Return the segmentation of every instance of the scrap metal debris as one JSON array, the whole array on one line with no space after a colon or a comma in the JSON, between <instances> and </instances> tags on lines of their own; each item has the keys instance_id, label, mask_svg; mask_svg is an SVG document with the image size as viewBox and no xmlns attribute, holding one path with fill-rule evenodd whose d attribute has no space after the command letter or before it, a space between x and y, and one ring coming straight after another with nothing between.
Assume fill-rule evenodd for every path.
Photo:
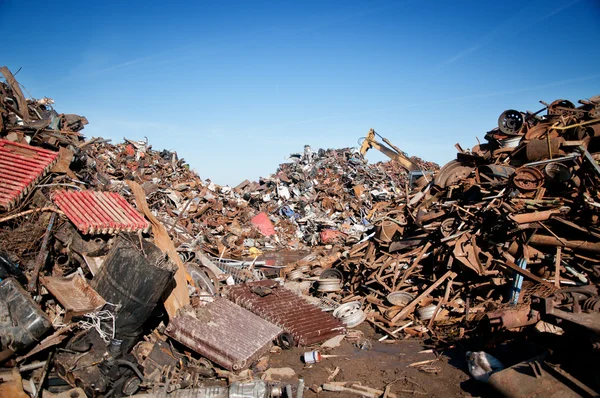
<instances>
[{"instance_id":1,"label":"scrap metal debris","mask_svg":"<svg viewBox=\"0 0 600 398\"><path fill-rule=\"evenodd\" d=\"M149 229L150 223L141 216L122 196L117 193L111 192L69 191L59 191L54 194L52 199L78 229L80 231L87 234L113 234L122 231L128 232L139 231L144 231Z\"/></svg>"},{"instance_id":2,"label":"scrap metal debris","mask_svg":"<svg viewBox=\"0 0 600 398\"><path fill-rule=\"evenodd\" d=\"M58 159L58 153L40 148L8 141L4 139L0 139L0 207L8 210L12 210L24 196L28 194L31 188L45 176L53 165Z\"/></svg>"},{"instance_id":3,"label":"scrap metal debris","mask_svg":"<svg viewBox=\"0 0 600 398\"><path fill-rule=\"evenodd\" d=\"M1 388L32 396L78 390L89 396L128 396L141 392L154 396L217 392L223 396L249 397L258 392L279 396L292 385L258 380L269 364L263 355L275 355L274 343L285 349L306 345L315 353L318 344L341 333L365 351L373 346L362 330L373 327L380 341L419 337L444 347L491 333L506 337L505 331L560 330L560 339L575 335L591 351L600 348L600 191L600 96L580 101L578 106L566 100L553 101L536 112L509 110L501 113L497 126L485 134L486 141L466 150L457 144L457 158L442 167L407 155L384 139L394 151L392 161L370 165L358 149L317 150L307 146L267 177L228 188L200 178L175 152L153 150L147 140L113 144L102 138L86 139L80 132L88 120L78 115L56 113L51 99L26 99L9 69L3 67L0 97L0 357L8 384ZM368 396L395 396L392 384L378 389L329 381L321 389ZM492 386L518 365L502 359L507 368L490 376ZM567 374L590 391L599 388L581 366L584 383ZM369 145L375 147L375 132L371 129Z\"/></svg>"},{"instance_id":4,"label":"scrap metal debris","mask_svg":"<svg viewBox=\"0 0 600 398\"><path fill-rule=\"evenodd\" d=\"M290 345L300 344L305 346L324 341L334 336L345 332L344 326L337 320L329 314L322 311L317 307L303 300L289 290L279 286L276 281L265 280L233 286L227 289L226 297L239 305L279 326L292 336L293 340ZM256 288L268 289L268 293L264 295L257 292Z\"/></svg>"}]
</instances>

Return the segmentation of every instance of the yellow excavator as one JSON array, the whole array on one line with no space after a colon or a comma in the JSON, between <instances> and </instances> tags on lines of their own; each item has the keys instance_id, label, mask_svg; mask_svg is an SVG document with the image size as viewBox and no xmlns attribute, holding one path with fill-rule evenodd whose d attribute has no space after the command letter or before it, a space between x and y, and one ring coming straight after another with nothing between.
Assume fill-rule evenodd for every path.
<instances>
[{"instance_id":1,"label":"yellow excavator","mask_svg":"<svg viewBox=\"0 0 600 398\"><path fill-rule=\"evenodd\" d=\"M419 166L413 162L408 158L407 154L394 145L387 139L376 133L374 129L370 129L367 135L362 142L360 149L360 152L364 157L369 149L373 148L378 150L403 167L408 172L411 184L419 178L419 177L433 174L433 172L421 170ZM377 140L376 136L380 138L383 143Z\"/></svg>"},{"instance_id":2,"label":"yellow excavator","mask_svg":"<svg viewBox=\"0 0 600 398\"><path fill-rule=\"evenodd\" d=\"M375 132L374 129L370 129L367 135L363 141L360 150L360 152L364 157L369 149L373 148L378 150L393 160L397 162L410 173L411 172L420 170L419 166L412 162L405 153L395 146L387 139ZM375 136L378 136L387 146L377 141Z\"/></svg>"}]
</instances>

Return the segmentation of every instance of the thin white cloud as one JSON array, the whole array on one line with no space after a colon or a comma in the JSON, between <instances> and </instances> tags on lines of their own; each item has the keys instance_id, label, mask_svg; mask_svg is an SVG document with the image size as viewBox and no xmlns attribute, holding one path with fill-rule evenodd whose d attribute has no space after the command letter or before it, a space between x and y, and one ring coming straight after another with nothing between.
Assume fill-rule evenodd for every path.
<instances>
[{"instance_id":1,"label":"thin white cloud","mask_svg":"<svg viewBox=\"0 0 600 398\"><path fill-rule=\"evenodd\" d=\"M322 29L342 22L367 16L367 15L381 13L414 2L414 0L407 0L400 2L395 2L389 5L362 9L358 11L345 14L337 13L337 18L329 18L318 23L308 24L294 30L290 30L286 29L280 25L267 26L256 29L253 33L267 32L274 35L285 29L285 34L297 34ZM192 55L187 52L193 45L186 45L153 55L130 60L82 74L85 76L92 76L108 72L151 61L171 63L200 57L202 55L197 53ZM223 46L218 44L220 40L215 40L205 43L207 45L214 45L217 53L224 51ZM235 32L236 36L243 37L246 41L253 36L250 32ZM171 57L175 54L182 54L183 59ZM210 52L214 55L215 52L213 48ZM198 47L197 43L194 47Z\"/></svg>"},{"instance_id":2,"label":"thin white cloud","mask_svg":"<svg viewBox=\"0 0 600 398\"><path fill-rule=\"evenodd\" d=\"M552 11L537 18L531 18L527 21L523 22L523 16L519 13L487 34L478 42L474 45L459 52L453 56L441 63L438 67L439 68L446 66L455 62L462 58L479 50L504 34L512 36L548 19L580 2L582 0L575 0L563 5Z\"/></svg>"},{"instance_id":3,"label":"thin white cloud","mask_svg":"<svg viewBox=\"0 0 600 398\"><path fill-rule=\"evenodd\" d=\"M424 107L439 104L457 102L467 100L495 97L506 95L512 95L526 92L537 91L566 85L600 79L600 73L555 81L533 86L517 88L518 89L505 90L483 93L462 96L430 101L422 103L414 103L398 104L388 107L372 109L361 112L339 114L337 115L319 117L276 125L270 127L274 129L329 120L333 120L355 116L360 116L412 107Z\"/></svg>"}]
</instances>

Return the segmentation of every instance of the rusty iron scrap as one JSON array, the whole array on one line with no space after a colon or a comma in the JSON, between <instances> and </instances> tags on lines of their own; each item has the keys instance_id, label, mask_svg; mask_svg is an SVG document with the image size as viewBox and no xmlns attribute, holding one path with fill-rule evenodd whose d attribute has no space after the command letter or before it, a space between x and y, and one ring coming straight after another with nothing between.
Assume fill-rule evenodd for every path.
<instances>
[{"instance_id":1,"label":"rusty iron scrap","mask_svg":"<svg viewBox=\"0 0 600 398\"><path fill-rule=\"evenodd\" d=\"M479 343L478 350L494 348L509 340L546 342L535 333L548 330L566 348L577 342L581 358L600 351L600 96L582 100L577 104L561 99L546 104L536 113L511 109L502 112L483 142L466 149L457 143L456 158L443 166L415 157L410 158L412 171L395 161L370 164L357 148L314 150L308 145L292 155L270 175L229 188L204 179L173 151L153 149L149 141L125 139L119 143L83 136L86 117L55 112L51 98L26 99L12 73L3 66L0 98L0 357L9 390L30 383L39 394L82 391L89 397L194 394L208 387L222 395L245 389L280 397L286 385L268 379L269 358L295 346L310 346L305 369L318 366L320 344L326 344L322 357L343 339L362 351L373 347L372 336L386 344L416 337L436 350L436 359L418 365L420 371L437 372L433 363L443 351ZM560 378L551 362L568 361L551 350L545 361L515 361L504 370L484 377L501 391L538 391L528 378L519 389L505 385L522 367L534 367L549 392L560 379L579 383L571 373L585 373L589 366L572 366ZM396 396L391 392L353 384L351 389L331 380L324 384L329 390Z\"/></svg>"}]
</instances>

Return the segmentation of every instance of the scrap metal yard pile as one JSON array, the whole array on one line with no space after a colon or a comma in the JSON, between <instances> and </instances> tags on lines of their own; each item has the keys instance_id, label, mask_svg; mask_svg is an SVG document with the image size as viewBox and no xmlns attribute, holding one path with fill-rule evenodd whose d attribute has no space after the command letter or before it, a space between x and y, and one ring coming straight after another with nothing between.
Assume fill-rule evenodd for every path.
<instances>
[{"instance_id":1,"label":"scrap metal yard pile","mask_svg":"<svg viewBox=\"0 0 600 398\"><path fill-rule=\"evenodd\" d=\"M456 159L442 167L415 157L410 159L424 172L416 179L393 161L370 165L357 149L317 150L307 146L268 177L230 187L203 180L175 152L154 150L147 141L126 140L116 145L102 138L87 139L80 133L87 121L85 117L54 112L52 99L26 99L9 69L1 68L5 81L0 84L0 361L0 396L32 396L69 391L90 396L127 396L135 394L224 397L287 396L286 385L265 379L264 358L298 345L317 349L322 342L340 335L364 350L371 346L361 331L374 327L381 342L416 337L447 347L480 337L496 336L478 349L490 349L512 331L536 330L575 336L589 353L600 348L600 193L600 96L578 102L556 100L537 112L506 110L482 143L466 151L459 144ZM555 384L533 387L524 382L515 391L516 370L486 371L484 379L506 395L518 396L529 388L558 388ZM361 394L339 382L331 381L318 389ZM583 377L583 383L560 369L583 392L599 387ZM363 396L379 396L385 391L362 389ZM551 358L539 365L555 369ZM305 391L302 382L293 390Z\"/></svg>"}]
</instances>

